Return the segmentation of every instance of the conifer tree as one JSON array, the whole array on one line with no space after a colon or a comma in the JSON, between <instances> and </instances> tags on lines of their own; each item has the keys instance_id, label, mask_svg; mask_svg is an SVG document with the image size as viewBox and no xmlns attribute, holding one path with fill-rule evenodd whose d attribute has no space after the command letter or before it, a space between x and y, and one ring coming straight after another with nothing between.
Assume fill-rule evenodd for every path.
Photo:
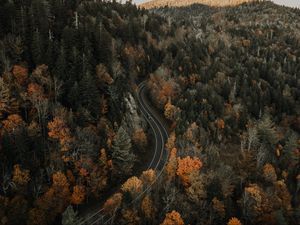
<instances>
[{"instance_id":1,"label":"conifer tree","mask_svg":"<svg viewBox=\"0 0 300 225\"><path fill-rule=\"evenodd\" d=\"M62 225L76 225L78 221L77 215L77 211L76 213L71 205L69 205L62 215Z\"/></svg>"},{"instance_id":2,"label":"conifer tree","mask_svg":"<svg viewBox=\"0 0 300 225\"><path fill-rule=\"evenodd\" d=\"M132 168L134 164L135 158L135 156L131 151L132 146L130 137L126 131L123 127L120 127L114 140L112 148L113 148L112 156L113 160L113 164L115 168L115 172L118 174L123 174L121 173L127 174L131 174Z\"/></svg>"},{"instance_id":3,"label":"conifer tree","mask_svg":"<svg viewBox=\"0 0 300 225\"><path fill-rule=\"evenodd\" d=\"M81 95L80 101L82 105L92 113L93 116L95 116L99 115L100 111L99 109L100 105L99 96L99 92L97 88L95 80L90 73L86 73L83 77L79 83L79 89L80 97Z\"/></svg>"},{"instance_id":4,"label":"conifer tree","mask_svg":"<svg viewBox=\"0 0 300 225\"><path fill-rule=\"evenodd\" d=\"M33 34L32 41L32 47L31 45L33 60L36 66L41 64L42 62L43 49L42 40L40 33L37 29Z\"/></svg>"}]
</instances>

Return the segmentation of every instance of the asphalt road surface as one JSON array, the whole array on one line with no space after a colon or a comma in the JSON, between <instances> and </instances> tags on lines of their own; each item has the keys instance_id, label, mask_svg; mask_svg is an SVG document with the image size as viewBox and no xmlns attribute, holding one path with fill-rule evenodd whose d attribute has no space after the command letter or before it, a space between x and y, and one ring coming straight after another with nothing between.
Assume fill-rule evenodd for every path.
<instances>
[{"instance_id":1,"label":"asphalt road surface","mask_svg":"<svg viewBox=\"0 0 300 225\"><path fill-rule=\"evenodd\" d=\"M167 129L159 115L156 111L151 105L149 100L147 97L147 93L145 81L140 83L138 87L137 94L137 99L139 104L139 108L145 119L148 123L153 133L154 141L154 145L153 154L151 159L146 170L148 169L152 169L156 170L156 175L157 179L162 175L163 169L167 161L167 153L165 150L165 144L168 138L168 133ZM78 225L93 225L114 224L114 218L104 214L103 209L100 209L87 216L87 217L79 221ZM140 199L146 192L150 190L152 186L155 182L150 185L134 199L128 204L132 204Z\"/></svg>"}]
</instances>

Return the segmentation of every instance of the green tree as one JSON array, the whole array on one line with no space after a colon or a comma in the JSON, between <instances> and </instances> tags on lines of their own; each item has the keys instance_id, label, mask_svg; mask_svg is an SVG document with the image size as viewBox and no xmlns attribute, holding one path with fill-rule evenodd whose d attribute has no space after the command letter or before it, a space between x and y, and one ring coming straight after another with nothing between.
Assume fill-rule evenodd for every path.
<instances>
[{"instance_id":1,"label":"green tree","mask_svg":"<svg viewBox=\"0 0 300 225\"><path fill-rule=\"evenodd\" d=\"M86 73L83 77L79 83L80 102L82 106L89 110L92 115L97 117L98 116L100 112L99 108L100 104L99 91L98 91L94 77L89 73Z\"/></svg>"},{"instance_id":2,"label":"green tree","mask_svg":"<svg viewBox=\"0 0 300 225\"><path fill-rule=\"evenodd\" d=\"M113 148L112 156L113 160L113 165L115 166L115 170L116 174L124 174L128 175L131 174L135 159L135 155L131 152L132 146L130 137L124 128L121 126L118 131L116 136L114 139L112 148Z\"/></svg>"},{"instance_id":3,"label":"green tree","mask_svg":"<svg viewBox=\"0 0 300 225\"><path fill-rule=\"evenodd\" d=\"M78 220L77 211L76 213L71 205L70 204L64 212L63 211L62 218L62 225L74 225L78 224Z\"/></svg>"}]
</instances>

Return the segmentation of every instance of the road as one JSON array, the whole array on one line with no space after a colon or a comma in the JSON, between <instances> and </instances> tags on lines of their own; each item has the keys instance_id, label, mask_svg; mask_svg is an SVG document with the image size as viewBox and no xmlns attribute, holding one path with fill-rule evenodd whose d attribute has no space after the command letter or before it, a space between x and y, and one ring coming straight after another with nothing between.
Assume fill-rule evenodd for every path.
<instances>
[{"instance_id":1,"label":"road","mask_svg":"<svg viewBox=\"0 0 300 225\"><path fill-rule=\"evenodd\" d=\"M154 137L154 145L153 154L151 159L148 165L146 170L153 169L157 171L157 176L156 180L162 175L163 169L166 164L167 160L167 153L165 150L165 144L168 137L168 133L167 129L159 115L156 111L151 105L147 95L146 85L145 81L139 84L136 97L138 101L140 110L143 116L148 123L150 127ZM113 224L114 218L108 216L103 213L103 209L98 210L89 215L78 223L78 225L92 225ZM151 189L155 182L150 185L134 199L128 204L132 204L140 199L145 193ZM138 176L140 174L134 174Z\"/></svg>"}]
</instances>

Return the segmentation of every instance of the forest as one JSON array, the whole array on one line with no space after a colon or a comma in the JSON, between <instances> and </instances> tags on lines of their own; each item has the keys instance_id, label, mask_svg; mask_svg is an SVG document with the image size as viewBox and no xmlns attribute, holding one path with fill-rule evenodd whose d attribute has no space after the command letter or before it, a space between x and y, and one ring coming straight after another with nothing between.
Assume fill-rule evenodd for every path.
<instances>
[{"instance_id":1,"label":"forest","mask_svg":"<svg viewBox=\"0 0 300 225\"><path fill-rule=\"evenodd\" d=\"M85 0L1 0L0 6L0 225L74 225L93 224L86 221L86 212L102 209L111 224L150 225L203 225L216 224L239 225L273 225L300 224L300 10L279 6L267 1L246 3L230 7L211 7L200 4L178 8L166 7L146 10L128 2L121 4L116 1ZM135 91L141 81L146 82L149 100L166 122L169 134L165 147L168 157L163 168L145 170L143 166L154 147L152 132L140 110Z\"/></svg>"}]
</instances>

